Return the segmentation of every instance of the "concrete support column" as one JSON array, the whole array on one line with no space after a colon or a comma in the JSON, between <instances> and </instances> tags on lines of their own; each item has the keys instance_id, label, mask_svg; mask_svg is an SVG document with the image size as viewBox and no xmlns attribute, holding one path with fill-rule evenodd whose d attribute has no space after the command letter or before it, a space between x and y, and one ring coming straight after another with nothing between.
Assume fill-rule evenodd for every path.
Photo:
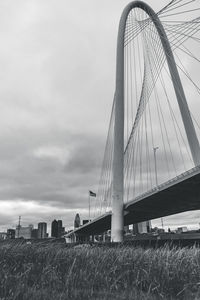
<instances>
[{"instance_id":1,"label":"concrete support column","mask_svg":"<svg viewBox=\"0 0 200 300\"><path fill-rule=\"evenodd\" d=\"M116 80L115 103L115 112L114 135L114 142L113 165L113 179L112 202L112 208L111 231L111 242L123 242L123 180L124 156L124 51L123 32L122 27L120 24L118 36L117 51L117 61Z\"/></svg>"}]
</instances>

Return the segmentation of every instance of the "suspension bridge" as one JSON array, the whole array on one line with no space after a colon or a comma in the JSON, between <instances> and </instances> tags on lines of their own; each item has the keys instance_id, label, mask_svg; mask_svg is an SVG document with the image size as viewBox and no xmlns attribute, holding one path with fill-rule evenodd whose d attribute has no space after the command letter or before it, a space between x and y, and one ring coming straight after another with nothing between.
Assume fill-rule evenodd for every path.
<instances>
[{"instance_id":1,"label":"suspension bridge","mask_svg":"<svg viewBox=\"0 0 200 300\"><path fill-rule=\"evenodd\" d=\"M200 30L199 2L195 0L172 0L166 6L156 13L151 7L142 1L133 1L126 6L122 13L118 30L116 64L116 84L102 167L96 200L92 211L94 215L91 221L67 234L66 238L72 241L88 236L102 233L111 228L111 241L116 242L122 242L124 226L187 211L200 209L200 148L199 143L200 127L198 123L199 118L200 92L199 84L200 42L199 34Z\"/></svg>"}]
</instances>

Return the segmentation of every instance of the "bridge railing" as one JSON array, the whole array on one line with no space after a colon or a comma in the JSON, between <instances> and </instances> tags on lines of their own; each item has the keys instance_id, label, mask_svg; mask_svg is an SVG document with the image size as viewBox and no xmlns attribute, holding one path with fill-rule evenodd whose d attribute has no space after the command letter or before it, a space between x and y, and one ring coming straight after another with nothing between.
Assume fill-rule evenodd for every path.
<instances>
[{"instance_id":1,"label":"bridge railing","mask_svg":"<svg viewBox=\"0 0 200 300\"><path fill-rule=\"evenodd\" d=\"M170 186L176 182L180 182L186 178L188 177L188 178L195 174L200 172L200 165L199 165L195 167L186 171L175 177L163 183L144 193L143 193L132 200L130 201L132 203L134 203L150 195L155 193L156 192L164 189L169 186ZM130 203L129 202L127 203L126 204Z\"/></svg>"}]
</instances>

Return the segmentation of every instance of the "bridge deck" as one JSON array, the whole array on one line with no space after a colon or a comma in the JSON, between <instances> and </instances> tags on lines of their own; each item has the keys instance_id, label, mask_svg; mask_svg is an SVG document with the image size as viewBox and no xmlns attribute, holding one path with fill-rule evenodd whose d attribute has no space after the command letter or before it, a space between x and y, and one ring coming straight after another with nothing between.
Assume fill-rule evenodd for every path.
<instances>
[{"instance_id":1,"label":"bridge deck","mask_svg":"<svg viewBox=\"0 0 200 300\"><path fill-rule=\"evenodd\" d=\"M130 202L125 205L125 209L128 213L125 217L125 224L137 223L140 222L170 215L186 211L195 210L200 209L200 167L196 167L163 184L159 185L157 189L156 188L144 194Z\"/></svg>"},{"instance_id":2,"label":"bridge deck","mask_svg":"<svg viewBox=\"0 0 200 300\"><path fill-rule=\"evenodd\" d=\"M174 214L187 211L200 209L200 167L198 166L157 187L129 202L124 206L124 222L126 226L131 224L149 220ZM101 216L73 231L72 233L76 233L82 235L98 234L103 232L111 228L111 211Z\"/></svg>"}]
</instances>

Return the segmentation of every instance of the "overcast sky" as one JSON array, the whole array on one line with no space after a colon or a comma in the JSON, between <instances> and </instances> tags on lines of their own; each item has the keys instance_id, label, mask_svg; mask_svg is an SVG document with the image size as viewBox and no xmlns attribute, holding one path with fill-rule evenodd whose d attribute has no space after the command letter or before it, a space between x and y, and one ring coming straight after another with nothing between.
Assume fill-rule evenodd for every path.
<instances>
[{"instance_id":1,"label":"overcast sky","mask_svg":"<svg viewBox=\"0 0 200 300\"><path fill-rule=\"evenodd\" d=\"M0 5L0 144L0 231L14 227L18 221L18 216L22 215L22 225L35 224L41 221L45 221L49 224L55 218L62 219L67 228L72 227L75 214L79 212L82 219L88 217L88 190L97 191L99 177L115 86L115 64L116 42L118 23L123 7L129 2L122 0L99 1L95 0L76 1L62 0L1 0ZM167 217L165 225L191 224L198 226L200 214L196 213L185 213L183 217ZM170 1L163 1L149 0L148 3L157 11ZM155 221L154 225L160 225L160 221Z\"/></svg>"}]
</instances>

